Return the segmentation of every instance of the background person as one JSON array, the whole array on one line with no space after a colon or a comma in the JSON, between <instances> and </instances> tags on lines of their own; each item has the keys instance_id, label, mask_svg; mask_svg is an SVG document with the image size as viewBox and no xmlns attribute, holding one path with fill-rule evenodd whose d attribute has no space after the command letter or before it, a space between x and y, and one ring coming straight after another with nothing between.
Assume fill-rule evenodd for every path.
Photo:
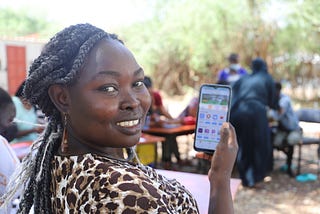
<instances>
[{"instance_id":1,"label":"background person","mask_svg":"<svg viewBox=\"0 0 320 214\"><path fill-rule=\"evenodd\" d=\"M182 123L186 123L195 124L197 115L198 107L198 97L193 97L189 102L188 104L177 117Z\"/></svg>"},{"instance_id":2,"label":"background person","mask_svg":"<svg viewBox=\"0 0 320 214\"><path fill-rule=\"evenodd\" d=\"M243 77L233 85L233 96L231 106L230 121L234 126L236 130L239 144L239 150L236 163L243 186L254 187L259 182L263 180L271 169L273 147L272 146L267 115L267 107L275 109L277 108L277 102L274 81L267 69L267 65L264 60L260 58L257 58L252 61L252 74Z\"/></svg>"},{"instance_id":3,"label":"background person","mask_svg":"<svg viewBox=\"0 0 320 214\"><path fill-rule=\"evenodd\" d=\"M2 134L11 124L15 116L16 112L15 107L12 101L11 97L4 89L0 88L0 149L1 153L0 158L0 197L4 194L9 182L10 177L20 162L15 153L10 146L6 138L3 137ZM0 208L0 213L14 213L13 205L14 199L17 197L13 197L15 198L9 202L7 207ZM1 206L1 201L0 204Z\"/></svg>"},{"instance_id":4,"label":"background person","mask_svg":"<svg viewBox=\"0 0 320 214\"><path fill-rule=\"evenodd\" d=\"M291 167L294 150L294 146L300 142L302 138L302 134L298 118L293 109L290 97L286 95L281 92L282 87L281 82L276 82L275 85L276 91L276 95L278 99L279 105L279 109L277 110L269 109L269 116L272 120L276 122L277 125L274 127L272 127L272 142L275 147L283 151L287 156L287 166L286 172L291 176L293 176L292 167Z\"/></svg>"},{"instance_id":5,"label":"background person","mask_svg":"<svg viewBox=\"0 0 320 214\"><path fill-rule=\"evenodd\" d=\"M278 125L277 129L276 134L273 141L274 145L279 146L284 143L283 142L285 138L287 142L290 145L294 145L300 142L302 136L301 135L301 131L298 118L293 109L290 97L289 96L282 93L281 94L282 85L281 87L281 82L276 82L275 84L277 96L279 97L279 107L280 107L278 111L274 111L274 119L278 121Z\"/></svg>"},{"instance_id":6,"label":"background person","mask_svg":"<svg viewBox=\"0 0 320 214\"><path fill-rule=\"evenodd\" d=\"M159 91L154 90L152 81L150 77L149 76L145 76L144 81L144 83L148 90L150 94L152 99L152 103L150 109L151 114L156 114L159 116L163 116L167 119L172 120L173 118L169 112L166 109L163 104L163 100L161 95Z\"/></svg>"},{"instance_id":7,"label":"background person","mask_svg":"<svg viewBox=\"0 0 320 214\"><path fill-rule=\"evenodd\" d=\"M219 71L217 83L220 84L225 84L229 85L234 83L238 80L243 76L247 74L247 71L240 65L239 60L239 55L235 53L231 53L228 58L229 66L220 71Z\"/></svg>"},{"instance_id":8,"label":"background person","mask_svg":"<svg viewBox=\"0 0 320 214\"><path fill-rule=\"evenodd\" d=\"M25 98L23 92L25 84L25 81L23 81L12 98L13 101L16 109L16 117L15 117L17 129L16 137L14 139L11 143L23 142L28 141L32 141L36 140L39 134L43 131L44 127L39 125L38 120L38 116L35 107L26 99Z\"/></svg>"},{"instance_id":9,"label":"background person","mask_svg":"<svg viewBox=\"0 0 320 214\"><path fill-rule=\"evenodd\" d=\"M150 94L152 99L151 106L149 110L149 114L148 116L150 117L149 126L163 126L170 123L177 123L177 120L174 119L166 109L163 104L162 98L159 92L155 90L154 90L152 81L150 77L145 75L144 79L144 83L148 90ZM163 167L166 169L171 169L172 167L172 154L174 155L178 162L181 162L180 154L178 148L176 137L178 137L176 135L172 135L167 137L166 137L165 141L161 143L162 147L162 159Z\"/></svg>"},{"instance_id":10,"label":"background person","mask_svg":"<svg viewBox=\"0 0 320 214\"><path fill-rule=\"evenodd\" d=\"M114 34L109 34L89 24L79 24L68 27L54 36L44 48L41 54L31 66L24 91L26 96L34 105L38 105L49 118L49 122L44 133L33 145L33 149L37 149L35 155L30 155L24 160L21 169L14 178L16 186L10 189L9 193L17 187L26 185L19 209L19 213L28 213L33 204L35 213L67 213L72 212L95 213L120 213L124 212L151 213L198 213L197 204L189 191L175 180L169 180L159 174L153 169L133 161L136 157L132 148L137 144L140 138L146 115L151 103L151 98L143 83L144 71L138 64L132 54ZM237 152L237 143L235 131L231 124L224 123L221 132L221 140L213 157L208 176L210 182L209 213L233 213L233 207L230 186L231 172ZM5 195L0 202L7 202L11 195Z\"/></svg>"}]
</instances>

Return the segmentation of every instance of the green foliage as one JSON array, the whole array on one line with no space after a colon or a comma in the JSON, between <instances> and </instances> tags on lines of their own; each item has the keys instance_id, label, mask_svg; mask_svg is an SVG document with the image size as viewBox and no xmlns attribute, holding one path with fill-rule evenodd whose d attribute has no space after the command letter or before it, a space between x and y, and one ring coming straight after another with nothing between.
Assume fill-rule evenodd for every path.
<instances>
[{"instance_id":1,"label":"green foliage","mask_svg":"<svg viewBox=\"0 0 320 214\"><path fill-rule=\"evenodd\" d=\"M240 62L244 67L249 68L251 61L254 57L260 56L268 61L270 71L277 79L284 77L294 81L301 76L301 60L297 56L304 54L309 56L320 52L320 14L317 9L320 8L320 0L249 0L245 1L233 0L218 1L214 0L153 0L140 2L150 6L152 17L148 17L143 21L121 29L118 33L135 55L138 61L142 66L146 73L154 77L156 85L174 94L183 92L187 86L196 87L202 82L214 82L219 70L227 65L226 57L232 52L240 53ZM49 24L44 14L38 14L27 9L13 10L0 8L0 35L21 36L36 33L45 38L51 37L58 29L59 25L55 23Z\"/></svg>"},{"instance_id":2,"label":"green foliage","mask_svg":"<svg viewBox=\"0 0 320 214\"><path fill-rule=\"evenodd\" d=\"M208 74L212 73L212 67L219 67L220 64L225 64L225 57L231 52L241 52L241 50L237 50L237 41L242 37L242 33L249 25L250 19L248 7L245 1L229 0L227 4L225 2L206 0L199 1L185 0L178 0L174 1L169 1L158 7L154 18L145 22L137 24L123 31L122 34L128 36L124 39L128 45L137 54L139 62L152 71L160 64L167 64L169 68L175 63L185 64L190 70L194 70L198 74ZM242 25L247 22L246 26Z\"/></svg>"},{"instance_id":3,"label":"green foliage","mask_svg":"<svg viewBox=\"0 0 320 214\"><path fill-rule=\"evenodd\" d=\"M315 8L320 8L320 1L314 0L306 1L284 0L249 0L245 1L231 0L218 1L206 0L181 0L163 1L156 1L154 17L142 23L137 23L129 28L123 29L122 33L128 46L134 51L139 61L145 69L147 73L156 76L158 82L167 82L160 79L166 79L171 82L169 86L171 91L175 81L179 81L182 85L195 83L184 81L187 79L213 81L219 70L227 64L225 57L231 52L236 52L240 54L243 65L248 68L252 59L257 56L270 59L273 66L270 67L271 72L280 77L289 71L289 79L298 74L301 62L298 61L296 55L302 52L311 54L320 52L319 40L320 24L320 15ZM285 59L283 63L279 64L272 63L278 57ZM165 87L164 83L159 85Z\"/></svg>"},{"instance_id":4,"label":"green foliage","mask_svg":"<svg viewBox=\"0 0 320 214\"><path fill-rule=\"evenodd\" d=\"M55 23L49 23L43 15L32 13L34 14L30 14L30 11L25 8L25 9L14 10L9 8L0 8L0 35L5 36L26 36L32 34L38 34L41 38L45 38L48 36L53 35L53 32L57 31Z\"/></svg>"}]
</instances>

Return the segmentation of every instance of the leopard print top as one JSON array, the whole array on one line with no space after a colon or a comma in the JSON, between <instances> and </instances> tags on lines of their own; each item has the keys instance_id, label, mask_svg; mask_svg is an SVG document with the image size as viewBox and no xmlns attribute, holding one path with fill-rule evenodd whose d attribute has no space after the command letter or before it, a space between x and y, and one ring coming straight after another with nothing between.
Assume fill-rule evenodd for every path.
<instances>
[{"instance_id":1,"label":"leopard print top","mask_svg":"<svg viewBox=\"0 0 320 214\"><path fill-rule=\"evenodd\" d=\"M79 156L71 156L67 157L55 156L52 169L51 195L52 208L55 213L141 213L199 213L198 208L195 200L187 189L175 180L170 180L159 174L152 168L138 164L113 159L94 154L87 154Z\"/></svg>"}]
</instances>

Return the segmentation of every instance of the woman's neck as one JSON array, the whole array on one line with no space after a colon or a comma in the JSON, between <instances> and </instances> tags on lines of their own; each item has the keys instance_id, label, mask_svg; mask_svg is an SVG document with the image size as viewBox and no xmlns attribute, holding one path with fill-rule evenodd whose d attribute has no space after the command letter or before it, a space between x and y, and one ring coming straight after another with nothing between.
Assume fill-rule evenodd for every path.
<instances>
[{"instance_id":1,"label":"woman's neck","mask_svg":"<svg viewBox=\"0 0 320 214\"><path fill-rule=\"evenodd\" d=\"M59 155L65 156L78 155L88 154L89 153L96 154L112 158L117 159L123 160L124 158L123 148L104 147L91 144L89 143L91 142L86 142L80 138L76 137L71 128L68 127L67 132L67 150L66 148L64 152L60 146L59 151Z\"/></svg>"}]
</instances>

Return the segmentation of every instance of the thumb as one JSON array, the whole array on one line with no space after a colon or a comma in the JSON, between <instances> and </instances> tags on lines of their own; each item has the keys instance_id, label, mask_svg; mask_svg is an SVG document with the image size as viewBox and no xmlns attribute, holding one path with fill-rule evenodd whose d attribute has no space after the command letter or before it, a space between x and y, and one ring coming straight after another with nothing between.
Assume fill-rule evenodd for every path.
<instances>
[{"instance_id":1,"label":"thumb","mask_svg":"<svg viewBox=\"0 0 320 214\"><path fill-rule=\"evenodd\" d=\"M225 122L222 125L220 132L221 139L220 142L222 144L228 144L229 137L230 133L229 128L230 128L229 123Z\"/></svg>"}]
</instances>

